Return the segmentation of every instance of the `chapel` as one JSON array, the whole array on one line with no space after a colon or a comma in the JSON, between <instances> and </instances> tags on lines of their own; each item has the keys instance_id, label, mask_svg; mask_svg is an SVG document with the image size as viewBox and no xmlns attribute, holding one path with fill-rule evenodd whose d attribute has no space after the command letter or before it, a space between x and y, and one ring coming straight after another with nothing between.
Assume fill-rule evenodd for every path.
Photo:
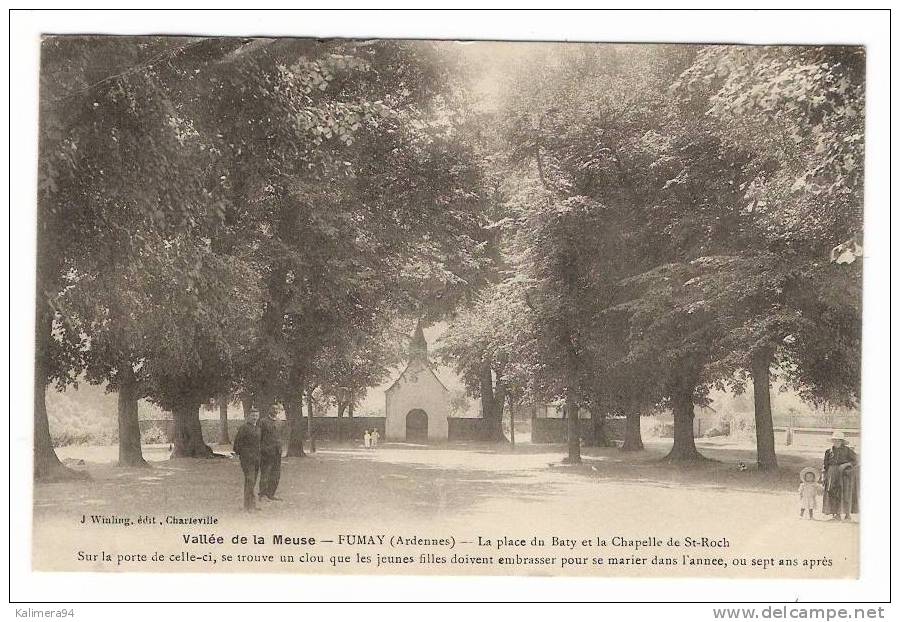
<instances>
[{"instance_id":1,"label":"chapel","mask_svg":"<svg viewBox=\"0 0 900 622\"><path fill-rule=\"evenodd\" d=\"M448 437L448 419L450 412L450 402L449 391L434 372L429 361L428 348L420 323L411 338L409 360L404 370L391 386L385 392L385 431L387 439L392 441L423 442L446 441Z\"/></svg>"}]
</instances>

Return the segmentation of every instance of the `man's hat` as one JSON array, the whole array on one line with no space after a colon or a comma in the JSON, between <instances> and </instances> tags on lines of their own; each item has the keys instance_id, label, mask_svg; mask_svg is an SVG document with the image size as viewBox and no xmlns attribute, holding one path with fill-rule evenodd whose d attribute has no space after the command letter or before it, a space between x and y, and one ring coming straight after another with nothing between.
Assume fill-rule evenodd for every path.
<instances>
[{"instance_id":1,"label":"man's hat","mask_svg":"<svg viewBox=\"0 0 900 622\"><path fill-rule=\"evenodd\" d=\"M812 473L817 479L818 475L818 472L816 468L812 467L804 467L800 472L800 479L805 482L805 477L807 473Z\"/></svg>"},{"instance_id":2,"label":"man's hat","mask_svg":"<svg viewBox=\"0 0 900 622\"><path fill-rule=\"evenodd\" d=\"M846 438L844 433L836 430L832 432L831 440L839 440L846 441Z\"/></svg>"}]
</instances>

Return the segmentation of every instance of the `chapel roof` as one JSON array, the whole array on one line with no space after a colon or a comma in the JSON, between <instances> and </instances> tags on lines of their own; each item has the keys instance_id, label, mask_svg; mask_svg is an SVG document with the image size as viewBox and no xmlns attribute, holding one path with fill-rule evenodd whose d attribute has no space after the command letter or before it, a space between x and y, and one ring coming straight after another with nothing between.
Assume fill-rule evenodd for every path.
<instances>
[{"instance_id":1,"label":"chapel roof","mask_svg":"<svg viewBox=\"0 0 900 622\"><path fill-rule=\"evenodd\" d=\"M407 364L403 371L397 378L384 392L388 392L394 389L400 380L410 369L414 364L423 367L432 375L444 391L449 392L446 386L437 375L432 368L429 362L428 355L428 346L424 334L422 323L423 322L419 321L410 339L409 352L409 359Z\"/></svg>"}]
</instances>

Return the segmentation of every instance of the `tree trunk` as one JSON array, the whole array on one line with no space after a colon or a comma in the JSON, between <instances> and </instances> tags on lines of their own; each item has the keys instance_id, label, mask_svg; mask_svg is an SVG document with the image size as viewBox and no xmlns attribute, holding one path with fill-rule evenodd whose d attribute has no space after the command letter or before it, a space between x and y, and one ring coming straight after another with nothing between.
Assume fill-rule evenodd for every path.
<instances>
[{"instance_id":1,"label":"tree trunk","mask_svg":"<svg viewBox=\"0 0 900 622\"><path fill-rule=\"evenodd\" d=\"M773 352L767 348L753 354L751 367L754 392L754 410L756 430L757 459L758 469L765 471L777 469L777 461L775 449L774 432L770 395L770 367L773 357Z\"/></svg>"},{"instance_id":2,"label":"tree trunk","mask_svg":"<svg viewBox=\"0 0 900 622\"><path fill-rule=\"evenodd\" d=\"M609 447L613 445L609 438L606 424L607 416L605 412L600 412L599 407L595 407L591 412L591 422L592 436L591 440L593 445L597 447Z\"/></svg>"},{"instance_id":3,"label":"tree trunk","mask_svg":"<svg viewBox=\"0 0 900 622\"><path fill-rule=\"evenodd\" d=\"M570 379L571 384L566 388L566 399L565 406L567 418L567 435L568 453L567 462L571 464L581 464L581 430L579 414L579 402L577 398L579 394L577 382L580 377L579 371L580 367L578 355L573 340L571 331L564 330L561 334L561 341L566 353L566 366ZM566 280L569 293L574 296L574 285L572 281L573 272L571 268L566 271Z\"/></svg>"},{"instance_id":4,"label":"tree trunk","mask_svg":"<svg viewBox=\"0 0 900 622\"><path fill-rule=\"evenodd\" d=\"M597 447L613 447L615 444L610 438L609 434L608 417L607 413L601 411L599 419L599 428L597 432Z\"/></svg>"},{"instance_id":5,"label":"tree trunk","mask_svg":"<svg viewBox=\"0 0 900 622\"><path fill-rule=\"evenodd\" d=\"M351 392L349 401L347 405L347 413L348 419L353 419L354 415L354 398ZM351 424L347 429L346 439L341 440L352 441L353 426Z\"/></svg>"},{"instance_id":6,"label":"tree trunk","mask_svg":"<svg viewBox=\"0 0 900 622\"><path fill-rule=\"evenodd\" d=\"M46 395L48 372L47 351L52 325L52 313L46 301L46 295L39 280L38 285L36 311L34 386L34 401L33 476L34 480L44 482L88 478L87 474L69 469L62 464L55 452L52 442L46 405ZM40 263L40 251L37 259ZM37 276L40 280L40 269Z\"/></svg>"},{"instance_id":7,"label":"tree trunk","mask_svg":"<svg viewBox=\"0 0 900 622\"><path fill-rule=\"evenodd\" d=\"M641 427L640 412L634 412L626 413L626 421L624 441L621 449L624 451L639 451L644 449L641 433Z\"/></svg>"},{"instance_id":8,"label":"tree trunk","mask_svg":"<svg viewBox=\"0 0 900 622\"><path fill-rule=\"evenodd\" d=\"M272 414L275 402L275 396L270 386L266 386L266 387L258 391L255 396L255 402L257 406L260 418L264 418L269 416Z\"/></svg>"},{"instance_id":9,"label":"tree trunk","mask_svg":"<svg viewBox=\"0 0 900 622\"><path fill-rule=\"evenodd\" d=\"M226 445L231 444L229 432L228 411L229 394L223 394L219 396L218 404L219 408L219 431L217 440L217 444Z\"/></svg>"},{"instance_id":10,"label":"tree trunk","mask_svg":"<svg viewBox=\"0 0 900 622\"><path fill-rule=\"evenodd\" d=\"M486 363L482 363L479 369L479 378L482 415L483 418L490 419L493 415L493 382L490 365Z\"/></svg>"},{"instance_id":11,"label":"tree trunk","mask_svg":"<svg viewBox=\"0 0 900 622\"><path fill-rule=\"evenodd\" d=\"M510 422L510 445L512 450L515 450L515 419L514 402L512 397L510 395L509 400Z\"/></svg>"},{"instance_id":12,"label":"tree trunk","mask_svg":"<svg viewBox=\"0 0 900 622\"><path fill-rule=\"evenodd\" d=\"M242 397L241 402L245 421L249 416L252 409L252 404L250 399L246 397Z\"/></svg>"},{"instance_id":13,"label":"tree trunk","mask_svg":"<svg viewBox=\"0 0 900 622\"><path fill-rule=\"evenodd\" d=\"M34 385L34 464L33 475L35 480L53 480L56 472L64 469L55 452L50 435L45 396L46 386L40 373L36 371Z\"/></svg>"},{"instance_id":14,"label":"tree trunk","mask_svg":"<svg viewBox=\"0 0 900 622\"><path fill-rule=\"evenodd\" d=\"M307 390L307 407L308 411L307 426L307 434L310 444L310 453L316 453L316 443L315 432L313 422L314 405L313 394L314 389Z\"/></svg>"},{"instance_id":15,"label":"tree trunk","mask_svg":"<svg viewBox=\"0 0 900 622\"><path fill-rule=\"evenodd\" d=\"M174 448L171 457L176 458L186 457L201 458L209 458L213 456L213 451L205 443L202 436L202 430L199 415L200 404L196 402L187 402L177 406L173 411L175 427Z\"/></svg>"},{"instance_id":16,"label":"tree trunk","mask_svg":"<svg viewBox=\"0 0 900 622\"><path fill-rule=\"evenodd\" d=\"M344 416L347 406L347 402L339 399L337 403L337 440L342 443L345 439L345 434L344 433L345 427L343 424Z\"/></svg>"},{"instance_id":17,"label":"tree trunk","mask_svg":"<svg viewBox=\"0 0 900 622\"><path fill-rule=\"evenodd\" d=\"M302 389L289 396L284 405L289 428L289 437L287 447L286 457L305 457L305 452L303 446L305 438L302 416Z\"/></svg>"},{"instance_id":18,"label":"tree trunk","mask_svg":"<svg viewBox=\"0 0 900 622\"><path fill-rule=\"evenodd\" d=\"M598 415L592 407L590 414L590 433L588 437L583 440L584 445L588 447L595 446L599 446L598 440L600 433L600 424Z\"/></svg>"},{"instance_id":19,"label":"tree trunk","mask_svg":"<svg viewBox=\"0 0 900 622\"><path fill-rule=\"evenodd\" d=\"M506 442L507 439L503 431L503 423L504 407L507 401L507 393L505 385L499 375L494 390L494 406L496 410L495 417L494 440L497 442Z\"/></svg>"},{"instance_id":20,"label":"tree trunk","mask_svg":"<svg viewBox=\"0 0 900 622\"><path fill-rule=\"evenodd\" d=\"M673 447L664 459L670 462L692 462L705 459L696 449L693 430L694 409L693 396L695 385L691 383L683 383L672 389L670 399L673 415Z\"/></svg>"},{"instance_id":21,"label":"tree trunk","mask_svg":"<svg viewBox=\"0 0 900 622\"><path fill-rule=\"evenodd\" d=\"M138 415L138 393L136 380L130 361L123 361L119 366L117 375L118 384L117 405L118 427L118 466L149 466L142 457L141 436Z\"/></svg>"},{"instance_id":22,"label":"tree trunk","mask_svg":"<svg viewBox=\"0 0 900 622\"><path fill-rule=\"evenodd\" d=\"M497 397L494 393L494 388L493 377L491 367L488 362L483 362L479 370L480 393L482 405L482 417L489 422L488 427L489 431L488 436L489 440L494 441L499 441L503 438L502 429L502 401L498 413L497 402Z\"/></svg>"},{"instance_id":23,"label":"tree trunk","mask_svg":"<svg viewBox=\"0 0 900 622\"><path fill-rule=\"evenodd\" d=\"M266 298L260 320L259 346L263 349L282 347L284 339L283 319L291 297L291 286L288 282L288 277L291 270L291 260L282 255L276 254L269 266L270 270L266 282ZM276 395L281 393L283 388L278 380L281 366L278 360L270 356L264 356L263 360L255 369L255 387L254 400L260 419L269 416L274 406ZM294 204L285 200L279 206L273 222L275 235L278 241L288 246L295 243L298 238L298 216L299 212Z\"/></svg>"},{"instance_id":24,"label":"tree trunk","mask_svg":"<svg viewBox=\"0 0 900 622\"><path fill-rule=\"evenodd\" d=\"M567 420L567 433L568 455L565 461L570 464L581 464L580 437L580 425L577 402L570 396L566 401L565 409Z\"/></svg>"}]
</instances>

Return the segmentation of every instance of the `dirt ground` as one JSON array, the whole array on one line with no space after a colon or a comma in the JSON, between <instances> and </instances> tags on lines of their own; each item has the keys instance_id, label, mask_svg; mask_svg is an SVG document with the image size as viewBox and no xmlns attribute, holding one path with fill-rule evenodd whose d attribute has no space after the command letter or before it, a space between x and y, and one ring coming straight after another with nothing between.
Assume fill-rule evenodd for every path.
<instances>
[{"instance_id":1,"label":"dirt ground","mask_svg":"<svg viewBox=\"0 0 900 622\"><path fill-rule=\"evenodd\" d=\"M92 481L36 485L34 501L33 562L36 569L83 570L235 571L636 576L852 577L858 574L858 523L800 519L797 490L799 469L820 464L820 451L806 450L781 451L779 471L761 474L753 469L753 449L746 444L700 440L697 447L713 461L680 468L660 462L671 441L648 442L645 452L624 453L614 448L584 448L584 465L562 466L564 447L520 444L513 453L508 447L469 444L428 446L388 443L376 449L325 446L310 457L284 459L278 502L266 502L256 514L241 511L241 470L235 459L167 460L168 447L145 448L151 469L115 467L115 448L64 447L58 454L69 462L84 460ZM249 552L267 554L314 552L323 559L289 563L226 563L220 553ZM344 534L453 539L452 547L433 545L348 544L338 538ZM191 562L141 563L90 558L100 550L110 555L193 552L208 558ZM274 546L272 534L314 537L320 542L313 548ZM91 525L91 515L136 519L146 516L157 520L150 525ZM554 559L550 564L502 565L496 560L505 554ZM216 547L183 543L183 535L222 534L226 542ZM216 517L216 525L165 525L166 517ZM231 545L233 535L263 535L265 545ZM447 556L446 564L422 557L423 553ZM727 546L689 546L704 539ZM374 558L368 565L355 558L360 553ZM392 558L377 566L377 554ZM738 469L739 460L751 466L746 472ZM415 561L393 560L402 553ZM452 554L469 557L450 562ZM491 556L489 564L473 560Z\"/></svg>"}]
</instances>

